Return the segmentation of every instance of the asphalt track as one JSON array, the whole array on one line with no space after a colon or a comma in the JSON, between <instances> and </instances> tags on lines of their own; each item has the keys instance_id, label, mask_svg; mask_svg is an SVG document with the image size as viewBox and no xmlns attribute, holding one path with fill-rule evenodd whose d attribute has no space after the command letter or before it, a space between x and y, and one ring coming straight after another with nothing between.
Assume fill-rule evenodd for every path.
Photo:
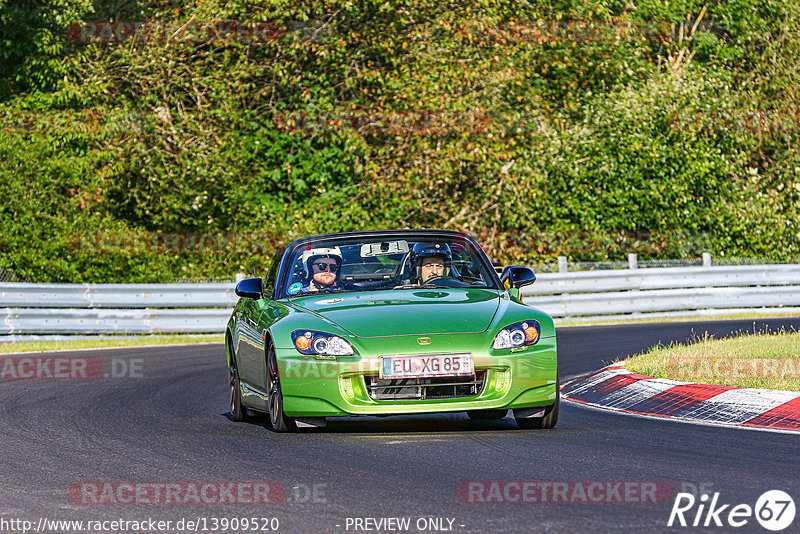
<instances>
[{"instance_id":1,"label":"asphalt track","mask_svg":"<svg viewBox=\"0 0 800 534\"><path fill-rule=\"evenodd\" d=\"M229 420L227 378L222 344L71 352L67 355L101 359L105 370L132 364L142 367L131 376L103 377L92 380L0 380L0 526L5 519L38 520L160 519L165 520L259 517L279 519L281 532L376 532L354 528L354 518L410 517L410 532L415 532L418 518L452 518L452 532L678 532L699 530L666 526L674 498L655 503L511 502L462 502L456 488L469 481L518 481L563 482L618 481L667 483L673 492L703 487L707 493L720 492L719 503L754 505L759 495L770 489L784 490L800 505L800 438L796 435L704 426L618 415L564 402L558 426L552 431L519 431L511 417L491 422L471 422L464 414L335 420L324 431L306 430L296 434L275 434L264 424L234 423ZM755 327L753 321L718 321L701 323L671 323L559 328L559 364L562 377L593 371L619 356L631 355L660 342L681 341L706 331L718 336ZM287 487L287 499L277 504L83 504L70 498L71 486L89 482L172 482L271 481ZM800 318L757 321L756 328L800 327ZM752 517L744 528L711 528L707 531L765 532ZM799 518L784 532L800 532ZM2 534L16 531L7 522Z\"/></svg>"}]
</instances>

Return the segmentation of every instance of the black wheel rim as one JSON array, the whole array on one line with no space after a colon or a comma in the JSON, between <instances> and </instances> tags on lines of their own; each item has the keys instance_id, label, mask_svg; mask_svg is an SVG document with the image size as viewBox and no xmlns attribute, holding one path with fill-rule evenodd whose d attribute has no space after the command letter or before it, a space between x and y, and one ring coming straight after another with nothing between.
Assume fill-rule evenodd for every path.
<instances>
[{"instance_id":1,"label":"black wheel rim","mask_svg":"<svg viewBox=\"0 0 800 534\"><path fill-rule=\"evenodd\" d=\"M276 382L270 390L269 399L269 405L270 417L272 425L275 426L279 424L279 420L281 411L281 395L279 387Z\"/></svg>"},{"instance_id":2,"label":"black wheel rim","mask_svg":"<svg viewBox=\"0 0 800 534\"><path fill-rule=\"evenodd\" d=\"M229 365L229 375L230 395L231 393L230 402L230 408L232 415L235 409L236 393L236 375L235 368L231 365Z\"/></svg>"},{"instance_id":3,"label":"black wheel rim","mask_svg":"<svg viewBox=\"0 0 800 534\"><path fill-rule=\"evenodd\" d=\"M268 363L269 371L268 373L270 382L269 387L269 412L271 422L274 428L279 424L279 420L282 412L282 397L280 387L279 377L275 368L274 356L271 356Z\"/></svg>"}]
</instances>

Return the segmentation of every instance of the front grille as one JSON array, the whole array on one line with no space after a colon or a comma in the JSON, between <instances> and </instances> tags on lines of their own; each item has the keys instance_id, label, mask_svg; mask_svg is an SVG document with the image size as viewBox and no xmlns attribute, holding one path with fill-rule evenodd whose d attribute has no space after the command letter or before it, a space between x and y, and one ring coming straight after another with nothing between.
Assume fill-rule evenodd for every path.
<instances>
[{"instance_id":1,"label":"front grille","mask_svg":"<svg viewBox=\"0 0 800 534\"><path fill-rule=\"evenodd\" d=\"M477 396L482 390L485 382L486 370L477 370L473 376L467 377L425 378L399 379L380 379L378 375L368 375L364 377L367 390L372 400L410 400L445 399Z\"/></svg>"}]
</instances>

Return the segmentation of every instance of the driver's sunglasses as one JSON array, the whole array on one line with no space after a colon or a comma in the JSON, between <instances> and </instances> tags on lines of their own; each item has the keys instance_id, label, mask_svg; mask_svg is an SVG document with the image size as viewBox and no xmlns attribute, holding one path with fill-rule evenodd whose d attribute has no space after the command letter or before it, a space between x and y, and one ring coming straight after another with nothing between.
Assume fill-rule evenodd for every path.
<instances>
[{"instance_id":1,"label":"driver's sunglasses","mask_svg":"<svg viewBox=\"0 0 800 534\"><path fill-rule=\"evenodd\" d=\"M337 272L339 267L338 263L314 263L311 265L322 271L327 271L329 268L331 272Z\"/></svg>"}]
</instances>

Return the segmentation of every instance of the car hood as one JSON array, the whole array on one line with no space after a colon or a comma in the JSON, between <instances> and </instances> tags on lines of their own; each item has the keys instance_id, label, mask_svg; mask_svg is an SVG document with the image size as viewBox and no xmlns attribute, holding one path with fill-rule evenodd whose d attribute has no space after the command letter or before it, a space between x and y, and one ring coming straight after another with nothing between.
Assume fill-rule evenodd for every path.
<instances>
[{"instance_id":1,"label":"car hood","mask_svg":"<svg viewBox=\"0 0 800 534\"><path fill-rule=\"evenodd\" d=\"M358 337L372 337L456 333L479 333L487 330L498 309L500 298L497 291L482 289L449 289L411 289L337 294L331 293L314 296L307 296L291 300L297 307L321 316Z\"/></svg>"}]
</instances>

